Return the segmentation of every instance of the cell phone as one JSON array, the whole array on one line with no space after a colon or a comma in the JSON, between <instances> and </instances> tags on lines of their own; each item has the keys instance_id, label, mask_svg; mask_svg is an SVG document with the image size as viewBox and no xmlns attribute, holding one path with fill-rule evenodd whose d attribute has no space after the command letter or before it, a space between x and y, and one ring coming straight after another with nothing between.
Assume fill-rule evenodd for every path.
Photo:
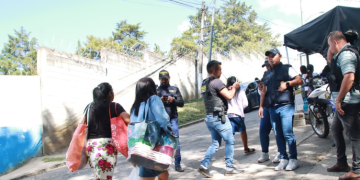
<instances>
[{"instance_id":1,"label":"cell phone","mask_svg":"<svg viewBox=\"0 0 360 180\"><path fill-rule=\"evenodd\" d=\"M168 97L168 95L162 95L164 96L162 97L167 99Z\"/></svg>"}]
</instances>

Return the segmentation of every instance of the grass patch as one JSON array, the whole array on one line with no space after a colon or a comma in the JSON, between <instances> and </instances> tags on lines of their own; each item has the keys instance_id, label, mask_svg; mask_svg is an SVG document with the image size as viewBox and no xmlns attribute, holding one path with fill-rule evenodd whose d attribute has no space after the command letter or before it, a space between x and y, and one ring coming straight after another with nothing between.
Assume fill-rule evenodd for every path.
<instances>
[{"instance_id":1,"label":"grass patch","mask_svg":"<svg viewBox=\"0 0 360 180\"><path fill-rule=\"evenodd\" d=\"M184 107L178 107L178 113L179 125L181 125L197 120L205 118L206 114L206 112L203 98L199 98L201 99L187 100L185 100L184 103Z\"/></svg>"},{"instance_id":2,"label":"grass patch","mask_svg":"<svg viewBox=\"0 0 360 180\"><path fill-rule=\"evenodd\" d=\"M301 88L300 87L295 91L295 95L300 94L301 94Z\"/></svg>"},{"instance_id":3,"label":"grass patch","mask_svg":"<svg viewBox=\"0 0 360 180\"><path fill-rule=\"evenodd\" d=\"M49 162L64 161L65 159L65 157L46 157L48 158L43 158L42 161L46 163Z\"/></svg>"}]
</instances>

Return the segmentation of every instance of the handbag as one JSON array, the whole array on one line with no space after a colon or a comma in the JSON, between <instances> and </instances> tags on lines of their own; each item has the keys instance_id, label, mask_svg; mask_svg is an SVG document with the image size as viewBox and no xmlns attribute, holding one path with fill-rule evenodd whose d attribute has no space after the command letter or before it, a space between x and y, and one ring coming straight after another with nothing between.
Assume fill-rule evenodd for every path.
<instances>
[{"instance_id":1,"label":"handbag","mask_svg":"<svg viewBox=\"0 0 360 180\"><path fill-rule=\"evenodd\" d=\"M111 117L111 113L110 108L111 104L110 102L109 109L109 114L111 126L111 130L112 140L116 148L121 154L127 158L128 156L128 152L127 135L127 131L128 127L123 118L117 114L116 109L116 103L114 103L115 105L115 111L117 116L112 118Z\"/></svg>"},{"instance_id":2,"label":"handbag","mask_svg":"<svg viewBox=\"0 0 360 180\"><path fill-rule=\"evenodd\" d=\"M87 119L86 124L82 123L78 124L78 125L73 135L67 152L66 153L66 164L69 170L72 172L79 170L84 168L87 163L86 145L87 143L88 125L87 125L89 121L89 113L91 105L92 104L89 104L86 111L88 115L84 114L84 117L87 116Z\"/></svg>"},{"instance_id":3,"label":"handbag","mask_svg":"<svg viewBox=\"0 0 360 180\"><path fill-rule=\"evenodd\" d=\"M142 122L131 122L128 127L128 140L129 154L128 161L144 167L150 169L161 171L168 169L173 162L174 155L176 154L176 150L178 145L178 138L168 133L161 129L159 123L155 120L151 120L147 119L150 108L150 104L148 100L144 109L145 113Z\"/></svg>"}]
</instances>

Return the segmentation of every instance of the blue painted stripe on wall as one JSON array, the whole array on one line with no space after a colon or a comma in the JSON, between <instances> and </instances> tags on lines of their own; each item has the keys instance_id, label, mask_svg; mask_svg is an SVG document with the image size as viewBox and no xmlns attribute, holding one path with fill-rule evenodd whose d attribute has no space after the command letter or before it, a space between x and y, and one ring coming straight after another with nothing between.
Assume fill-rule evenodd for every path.
<instances>
[{"instance_id":1,"label":"blue painted stripe on wall","mask_svg":"<svg viewBox=\"0 0 360 180\"><path fill-rule=\"evenodd\" d=\"M29 159L33 157L41 155L42 149L42 134L41 136L42 129L41 125L36 127L28 128L6 127L0 127L0 152L1 156L0 161L0 174L12 169L20 165Z\"/></svg>"}]
</instances>

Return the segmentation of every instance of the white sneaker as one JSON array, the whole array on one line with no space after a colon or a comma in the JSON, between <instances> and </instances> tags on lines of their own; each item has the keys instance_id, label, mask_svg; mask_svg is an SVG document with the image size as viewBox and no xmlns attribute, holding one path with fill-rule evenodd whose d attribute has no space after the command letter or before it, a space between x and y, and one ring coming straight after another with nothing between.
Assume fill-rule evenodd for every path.
<instances>
[{"instance_id":1,"label":"white sneaker","mask_svg":"<svg viewBox=\"0 0 360 180\"><path fill-rule=\"evenodd\" d=\"M272 162L273 163L279 163L280 161L280 154L278 151Z\"/></svg>"},{"instance_id":2,"label":"white sneaker","mask_svg":"<svg viewBox=\"0 0 360 180\"><path fill-rule=\"evenodd\" d=\"M289 163L289 160L283 159L281 159L279 164L276 166L274 170L277 171L281 170L286 168Z\"/></svg>"},{"instance_id":3,"label":"white sneaker","mask_svg":"<svg viewBox=\"0 0 360 180\"><path fill-rule=\"evenodd\" d=\"M262 153L259 159L258 158L258 163L262 163L269 160L270 158L268 153L266 153L262 152Z\"/></svg>"},{"instance_id":4,"label":"white sneaker","mask_svg":"<svg viewBox=\"0 0 360 180\"><path fill-rule=\"evenodd\" d=\"M289 171L295 170L295 169L299 167L298 160L296 159L290 159L288 165L286 166L286 170Z\"/></svg>"}]
</instances>

